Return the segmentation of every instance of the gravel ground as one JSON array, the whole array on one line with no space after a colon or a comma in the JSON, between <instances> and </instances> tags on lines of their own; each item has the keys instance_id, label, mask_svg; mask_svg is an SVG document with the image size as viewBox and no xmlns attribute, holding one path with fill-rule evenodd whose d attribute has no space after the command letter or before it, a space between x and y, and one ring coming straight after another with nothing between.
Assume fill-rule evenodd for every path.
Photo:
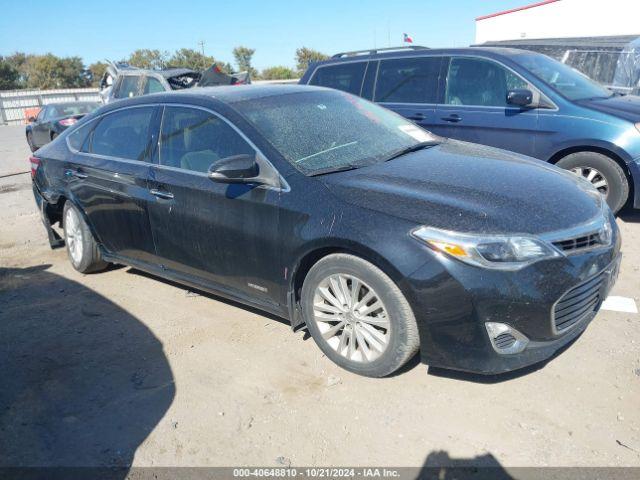
<instances>
[{"instance_id":1,"label":"gravel ground","mask_svg":"<svg viewBox=\"0 0 640 480\"><path fill-rule=\"evenodd\" d=\"M0 430L0 465L127 465L148 466L293 465L363 465L414 466L458 461L503 466L640 466L640 315L603 310L583 335L571 347L545 365L501 377L486 377L435 371L415 362L391 379L369 379L350 374L333 365L303 332L293 333L283 321L211 295L193 293L184 287L123 267L92 275L81 275L72 269L63 249L50 250L32 198L29 174L0 178ZM628 213L618 220L623 233L624 257L620 276L612 294L633 298L640 305L640 215ZM27 171L28 152L22 127L0 127L0 176Z\"/></svg>"}]
</instances>

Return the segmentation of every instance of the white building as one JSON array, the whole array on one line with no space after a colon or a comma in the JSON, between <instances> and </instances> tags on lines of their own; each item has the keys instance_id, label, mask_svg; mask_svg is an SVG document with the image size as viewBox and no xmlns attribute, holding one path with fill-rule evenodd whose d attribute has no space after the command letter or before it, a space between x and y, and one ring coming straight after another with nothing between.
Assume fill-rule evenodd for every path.
<instances>
[{"instance_id":1,"label":"white building","mask_svg":"<svg viewBox=\"0 0 640 480\"><path fill-rule=\"evenodd\" d=\"M546 0L513 9L489 14L476 18L476 45L518 48L545 54L571 66L597 81L622 93L640 94L640 0Z\"/></svg>"},{"instance_id":2,"label":"white building","mask_svg":"<svg viewBox=\"0 0 640 480\"><path fill-rule=\"evenodd\" d=\"M632 35L640 36L640 0L546 0L510 10L488 14L477 18L475 44L489 42L522 39L534 39L623 36Z\"/></svg>"}]
</instances>

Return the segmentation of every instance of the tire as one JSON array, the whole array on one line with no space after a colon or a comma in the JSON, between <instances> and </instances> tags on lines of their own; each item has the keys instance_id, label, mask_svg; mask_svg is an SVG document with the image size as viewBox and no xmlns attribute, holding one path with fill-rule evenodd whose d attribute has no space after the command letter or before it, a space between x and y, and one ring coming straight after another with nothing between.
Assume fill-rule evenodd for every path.
<instances>
[{"instance_id":1,"label":"tire","mask_svg":"<svg viewBox=\"0 0 640 480\"><path fill-rule=\"evenodd\" d=\"M318 261L309 271L304 281L301 297L303 315L308 329L315 342L328 358L341 367L356 374L372 377L384 377L396 371L415 355L419 346L419 337L415 318L412 309L397 285L380 269L361 258L347 254L331 254ZM340 293L334 293L335 289L344 292L346 287L347 294L342 299L351 295L351 299L344 300L339 311L335 305L340 303ZM332 303L321 293L322 289L334 298ZM373 300L365 301L369 291L379 302ZM380 302L381 307L367 314L367 309L373 309ZM383 342L378 339L385 337L386 345L381 348ZM341 276L345 283L341 288ZM330 336L327 340L322 333ZM367 322L376 322L376 326ZM377 332L374 336L371 329Z\"/></svg>"},{"instance_id":2,"label":"tire","mask_svg":"<svg viewBox=\"0 0 640 480\"><path fill-rule=\"evenodd\" d=\"M31 131L27 132L27 142L31 151L31 152L35 152L37 149L33 142L33 136Z\"/></svg>"},{"instance_id":3,"label":"tire","mask_svg":"<svg viewBox=\"0 0 640 480\"><path fill-rule=\"evenodd\" d=\"M64 206L63 213L63 224L65 241L68 257L73 267L78 271L82 273L90 273L105 269L109 264L102 259L98 246L93 237L83 217L79 211L71 202L67 201Z\"/></svg>"},{"instance_id":4,"label":"tire","mask_svg":"<svg viewBox=\"0 0 640 480\"><path fill-rule=\"evenodd\" d=\"M50 137L52 142L54 140L56 139L54 138L57 138L59 134L55 132L52 132Z\"/></svg>"},{"instance_id":5,"label":"tire","mask_svg":"<svg viewBox=\"0 0 640 480\"><path fill-rule=\"evenodd\" d=\"M614 213L618 212L626 203L629 195L629 184L625 173L619 164L608 156L594 152L578 152L566 156L556 163L557 166L571 171L584 177L589 181L589 176L595 174L590 180L595 186L602 185L602 181L606 182L606 187L599 188L605 197L608 205Z\"/></svg>"}]
</instances>

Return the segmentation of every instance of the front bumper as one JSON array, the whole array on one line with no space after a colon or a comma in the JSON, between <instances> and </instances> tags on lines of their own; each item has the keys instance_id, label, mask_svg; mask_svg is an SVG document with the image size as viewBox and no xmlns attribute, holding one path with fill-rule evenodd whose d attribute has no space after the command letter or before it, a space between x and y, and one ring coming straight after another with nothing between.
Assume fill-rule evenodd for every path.
<instances>
[{"instance_id":1,"label":"front bumper","mask_svg":"<svg viewBox=\"0 0 640 480\"><path fill-rule=\"evenodd\" d=\"M467 265L440 254L430 252L436 261L429 262L405 279L401 285L413 308L419 328L422 360L427 365L484 374L497 374L525 367L546 360L581 334L593 319L615 281L621 256L619 234L616 228L613 246L555 260L539 262L516 272L491 271ZM556 303L567 291L599 275L603 276L597 303L592 311L582 316L579 322L558 333L554 327L552 312ZM528 342L522 352L509 354L498 353L492 344L485 326L486 321L506 324L526 336Z\"/></svg>"}]
</instances>

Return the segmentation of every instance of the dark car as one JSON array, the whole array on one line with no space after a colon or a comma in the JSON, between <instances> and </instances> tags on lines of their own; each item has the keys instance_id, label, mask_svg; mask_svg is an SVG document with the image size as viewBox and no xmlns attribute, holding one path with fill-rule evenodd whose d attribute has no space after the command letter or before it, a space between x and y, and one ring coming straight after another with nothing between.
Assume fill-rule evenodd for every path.
<instances>
[{"instance_id":1,"label":"dark car","mask_svg":"<svg viewBox=\"0 0 640 480\"><path fill-rule=\"evenodd\" d=\"M615 279L620 256L620 238L613 216L600 194L585 180L545 163L502 150L437 137L392 112L353 95L330 89L296 86L222 87L146 96L105 106L40 151L32 160L34 193L52 242L56 243L50 224L61 222L71 263L80 273L101 270L109 262L124 264L250 305L289 320L293 328L305 325L323 352L340 366L362 375L383 376L395 371L418 351L429 365L486 373L503 372L543 360L582 332L595 315Z\"/></svg>"},{"instance_id":2,"label":"dark car","mask_svg":"<svg viewBox=\"0 0 640 480\"><path fill-rule=\"evenodd\" d=\"M53 140L68 127L74 124L85 115L91 112L101 105L97 102L71 102L67 103L57 103L45 105L39 112L37 116L29 119L30 123L26 127L26 135L27 141L32 152Z\"/></svg>"},{"instance_id":3,"label":"dark car","mask_svg":"<svg viewBox=\"0 0 640 480\"><path fill-rule=\"evenodd\" d=\"M348 52L310 66L299 83L330 87L350 92L381 104L439 135L510 150L549 162L586 178L605 196L614 213L628 203L640 209L640 97L615 94L570 67L539 53L514 49L498 48L428 49L414 48L389 51Z\"/></svg>"}]
</instances>

